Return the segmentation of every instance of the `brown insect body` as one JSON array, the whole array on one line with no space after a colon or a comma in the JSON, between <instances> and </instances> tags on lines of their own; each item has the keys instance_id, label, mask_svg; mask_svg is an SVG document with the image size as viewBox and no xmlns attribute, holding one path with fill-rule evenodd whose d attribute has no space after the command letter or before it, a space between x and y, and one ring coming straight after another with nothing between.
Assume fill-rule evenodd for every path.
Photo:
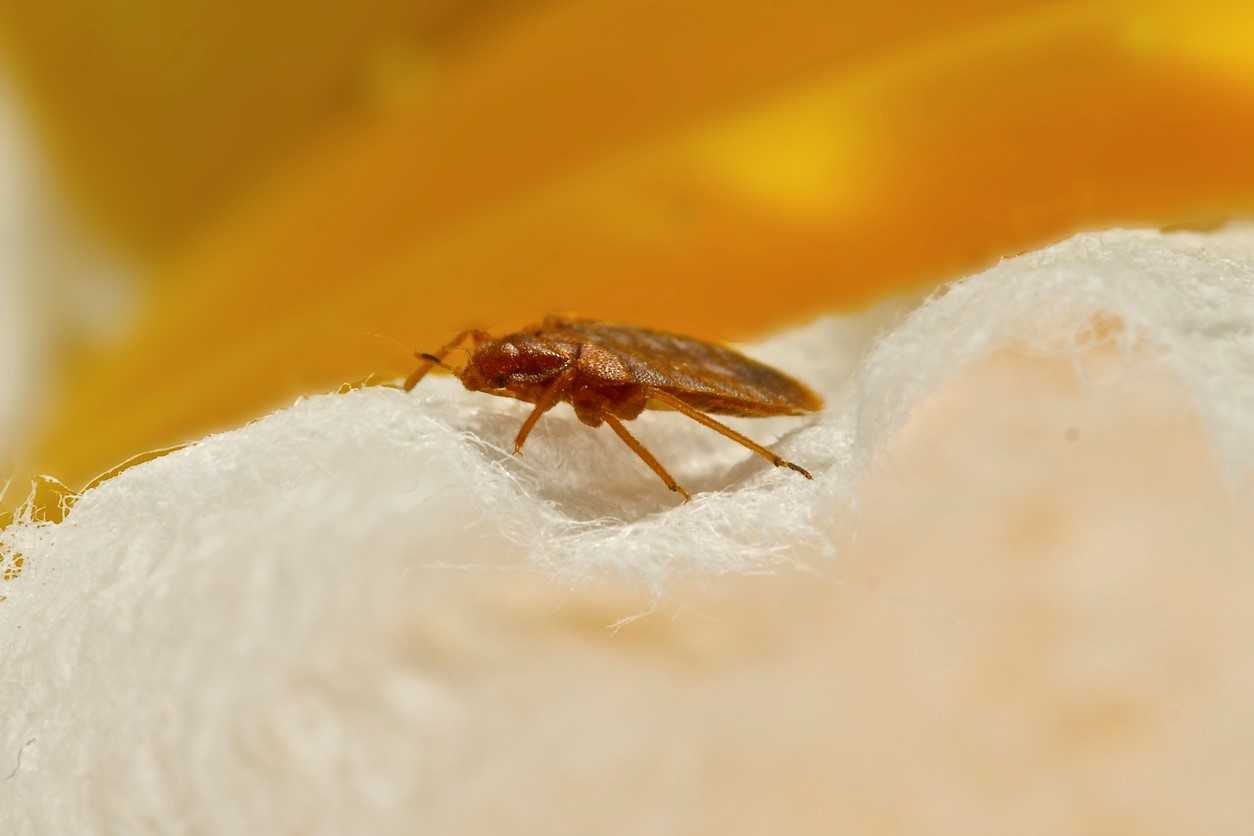
<instances>
[{"instance_id":1,"label":"brown insect body","mask_svg":"<svg viewBox=\"0 0 1254 836\"><path fill-rule=\"evenodd\" d=\"M569 402L582 422L595 428L606 422L672 490L690 497L621 423L635 418L646 409L674 409L734 440L774 463L811 477L810 473L709 417L707 413L751 417L798 415L821 409L822 401L814 392L788 376L727 347L679 335L597 321L547 317L542 324L499 338L478 330L465 331L434 355L418 355L426 361L406 380L405 390L412 389L435 364L443 365L444 356L470 337L476 345L468 363L456 374L467 389L515 398L536 405L516 436L515 453L520 452L528 435L542 414L561 401Z\"/></svg>"}]
</instances>

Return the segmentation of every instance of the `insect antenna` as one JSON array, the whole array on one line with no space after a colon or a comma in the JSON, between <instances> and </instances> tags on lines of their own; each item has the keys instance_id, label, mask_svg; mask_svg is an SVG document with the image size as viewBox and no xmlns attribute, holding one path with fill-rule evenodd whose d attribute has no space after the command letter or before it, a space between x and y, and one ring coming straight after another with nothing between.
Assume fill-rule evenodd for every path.
<instances>
[{"instance_id":1,"label":"insect antenna","mask_svg":"<svg viewBox=\"0 0 1254 836\"><path fill-rule=\"evenodd\" d=\"M459 376L458 370L445 363L440 355L420 351L413 356L423 362L409 376L403 385L405 391L411 391L426 375L434 366L439 366L455 376ZM444 349L441 353L448 353Z\"/></svg>"},{"instance_id":2,"label":"insect antenna","mask_svg":"<svg viewBox=\"0 0 1254 836\"><path fill-rule=\"evenodd\" d=\"M416 358L421 359L430 363L437 365L455 375L458 374L457 370L447 364L440 358L432 354L423 352L416 354Z\"/></svg>"},{"instance_id":3,"label":"insect antenna","mask_svg":"<svg viewBox=\"0 0 1254 836\"><path fill-rule=\"evenodd\" d=\"M369 331L371 332L360 332L364 336L390 343L400 348L405 351L411 350L410 345L398 338L390 334L379 332Z\"/></svg>"},{"instance_id":4,"label":"insect antenna","mask_svg":"<svg viewBox=\"0 0 1254 836\"><path fill-rule=\"evenodd\" d=\"M424 361L406 380L403 387L405 391L410 391L416 386L434 365L439 365L457 376L458 372L445 364L442 359L452 351L456 349L468 338L473 338L477 347L481 341L491 339L490 335L486 332L478 329L468 329L460 333L434 354L420 353L415 356Z\"/></svg>"}]
</instances>

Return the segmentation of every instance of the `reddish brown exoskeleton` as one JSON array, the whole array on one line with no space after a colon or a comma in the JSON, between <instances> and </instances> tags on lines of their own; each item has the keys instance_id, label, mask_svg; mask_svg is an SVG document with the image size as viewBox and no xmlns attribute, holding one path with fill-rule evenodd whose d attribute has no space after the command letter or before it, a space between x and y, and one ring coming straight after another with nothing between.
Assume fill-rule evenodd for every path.
<instances>
[{"instance_id":1,"label":"reddish brown exoskeleton","mask_svg":"<svg viewBox=\"0 0 1254 836\"><path fill-rule=\"evenodd\" d=\"M500 338L475 329L462 332L436 353L418 355L424 362L406 379L404 390L409 391L437 364L453 372L469 390L515 398L535 405L515 437L515 453L519 453L533 427L544 413L563 400L571 404L579 420L594 428L605 422L669 487L687 500L691 497L653 456L626 428L622 422L636 418L645 409L673 409L733 440L766 459L812 479L811 473L710 417L707 413L748 417L798 415L819 410L823 401L813 391L785 374L723 346L683 336L610 323L550 316L540 324ZM459 372L444 365L444 358L469 338L475 346L468 363Z\"/></svg>"}]
</instances>

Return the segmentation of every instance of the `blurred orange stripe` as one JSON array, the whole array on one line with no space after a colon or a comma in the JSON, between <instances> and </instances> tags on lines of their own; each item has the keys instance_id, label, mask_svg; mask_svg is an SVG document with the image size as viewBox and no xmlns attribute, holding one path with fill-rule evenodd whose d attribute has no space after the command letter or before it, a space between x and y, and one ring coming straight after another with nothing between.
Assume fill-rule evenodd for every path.
<instances>
[{"instance_id":1,"label":"blurred orange stripe","mask_svg":"<svg viewBox=\"0 0 1254 836\"><path fill-rule=\"evenodd\" d=\"M1142 35L1178 12L1176 5L1131 15L1127 4L993 4L835 9L828 3L659 5L604 2L555 7L463 55L464 64L442 68L425 106L387 114L326 148L260 192L168 267L163 292L132 338L80 371L34 458L39 468L76 482L137 450L174 442L255 414L299 391L326 388L376 370L404 372L405 351L368 335L380 332L418 349L467 324L516 324L550 310L573 310L717 337L739 336L985 262L1088 225L1161 221L1248 210L1254 196L1254 92L1238 74L1156 47Z\"/></svg>"}]
</instances>

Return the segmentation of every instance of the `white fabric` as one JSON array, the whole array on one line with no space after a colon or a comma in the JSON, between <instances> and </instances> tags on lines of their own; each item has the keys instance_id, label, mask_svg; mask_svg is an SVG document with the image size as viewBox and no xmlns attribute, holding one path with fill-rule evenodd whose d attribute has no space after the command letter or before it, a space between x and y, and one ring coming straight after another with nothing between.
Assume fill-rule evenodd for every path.
<instances>
[{"instance_id":1,"label":"white fabric","mask_svg":"<svg viewBox=\"0 0 1254 836\"><path fill-rule=\"evenodd\" d=\"M61 525L15 524L0 539L26 565L0 605L0 833L497 833L1160 832L1240 832L1251 820L1254 672L1239 638L1251 625L1230 597L1249 590L1245 542L1236 537L1254 468L1254 232L1241 227L1213 234L1091 233L999 265L910 309L903 303L816 322L746 350L815 386L829 401L819 416L730 423L815 472L814 482L772 467L675 413L646 414L631 427L696 498L682 506L607 428L589 431L563 405L541 421L520 460L506 452L527 407L432 377L411 395L383 388L322 395L129 471L85 495ZM1102 463L1135 423L1188 441L1194 421L1201 455L1145 448L1149 477L1079 504L1091 475L1054 490L1055 467ZM1067 534L1047 535L1056 563L1015 563L1043 534L999 540L1019 497L1040 496ZM1148 736L1050 760L1044 754L1078 728L1099 736L1125 718ZM1218 500L1182 505L1174 485L1210 484L1171 463L1213 458L1222 464ZM1152 557L1175 537L1195 554ZM1187 680L1210 696L1163 696ZM1050 372L997 372L1000 356L1027 367ZM1035 595L1054 595L1036 621Z\"/></svg>"}]
</instances>

